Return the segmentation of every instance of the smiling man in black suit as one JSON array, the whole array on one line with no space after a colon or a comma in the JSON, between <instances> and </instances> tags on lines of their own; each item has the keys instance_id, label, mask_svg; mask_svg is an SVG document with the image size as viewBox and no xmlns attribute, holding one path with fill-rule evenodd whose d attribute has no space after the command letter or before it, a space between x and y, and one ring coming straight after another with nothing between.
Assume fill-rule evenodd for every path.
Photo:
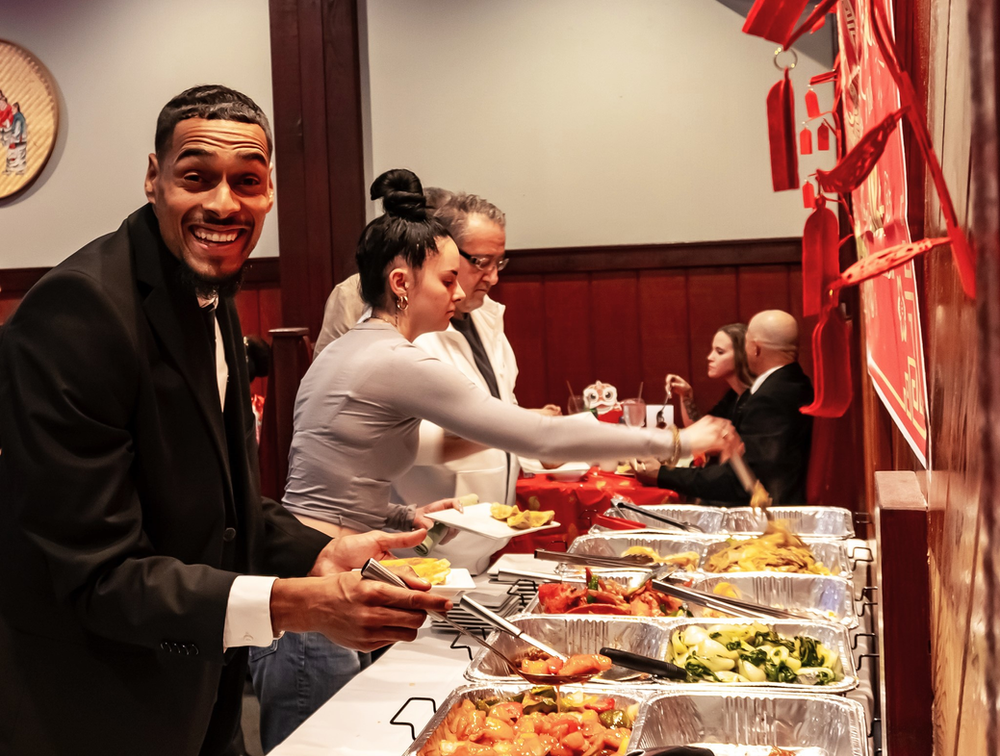
<instances>
[{"instance_id":1,"label":"smiling man in black suit","mask_svg":"<svg viewBox=\"0 0 1000 756\"><path fill-rule=\"evenodd\" d=\"M274 502L261 499L245 351L233 296L273 200L270 130L265 116L250 98L223 86L187 89L161 110L145 182L149 203L128 217L118 230L85 246L41 279L0 332L0 687L0 754L135 756L202 756L241 754L240 707L249 646L267 646L283 631L321 631L340 644L366 650L414 637L428 610L444 611L451 603L422 591L369 582L350 572L369 558L420 543L425 532L331 538L305 526Z\"/></svg>"},{"instance_id":2,"label":"smiling man in black suit","mask_svg":"<svg viewBox=\"0 0 1000 756\"><path fill-rule=\"evenodd\" d=\"M760 312L752 318L746 331L746 348L750 369L757 377L733 423L745 445L745 460L771 496L774 504L804 504L806 500L806 480L811 444L812 418L799 410L813 401L812 383L797 361L798 327L794 317L780 309ZM749 503L749 496L728 464L714 465L703 468L668 468L647 460L647 471L637 473L644 483L668 489L715 504L737 506Z\"/></svg>"}]
</instances>

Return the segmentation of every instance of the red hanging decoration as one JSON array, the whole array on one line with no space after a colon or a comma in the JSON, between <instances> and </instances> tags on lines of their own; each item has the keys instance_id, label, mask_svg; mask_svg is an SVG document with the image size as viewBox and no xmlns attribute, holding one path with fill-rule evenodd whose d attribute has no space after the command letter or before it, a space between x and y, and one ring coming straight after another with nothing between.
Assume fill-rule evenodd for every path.
<instances>
[{"instance_id":1,"label":"red hanging decoration","mask_svg":"<svg viewBox=\"0 0 1000 756\"><path fill-rule=\"evenodd\" d=\"M816 176L820 187L824 192L848 195L861 185L885 150L887 140L897 126L898 122L907 108L905 106L888 116L861 139L848 154L843 157L831 171L816 170Z\"/></svg>"},{"instance_id":2,"label":"red hanging decoration","mask_svg":"<svg viewBox=\"0 0 1000 756\"><path fill-rule=\"evenodd\" d=\"M795 140L794 97L788 70L786 68L783 78L770 89L767 98L767 111L773 186L774 191L782 191L799 187L798 167Z\"/></svg>"},{"instance_id":3,"label":"red hanging decoration","mask_svg":"<svg viewBox=\"0 0 1000 756\"><path fill-rule=\"evenodd\" d=\"M814 364L813 369L814 402L800 410L804 414L819 417L840 417L848 410L853 397L851 374L850 327L839 309L839 298L836 291L831 291L823 306L819 322L813 332L812 343Z\"/></svg>"},{"instance_id":4,"label":"red hanging decoration","mask_svg":"<svg viewBox=\"0 0 1000 756\"><path fill-rule=\"evenodd\" d=\"M820 111L817 93L810 87L804 97L806 106L807 114L810 119L818 118L820 115Z\"/></svg>"},{"instance_id":5,"label":"red hanging decoration","mask_svg":"<svg viewBox=\"0 0 1000 756\"><path fill-rule=\"evenodd\" d=\"M801 16L807 6L807 0L756 0L748 15L742 31L751 35L759 36L782 45L786 49L785 41L791 36L796 22Z\"/></svg>"},{"instance_id":6,"label":"red hanging decoration","mask_svg":"<svg viewBox=\"0 0 1000 756\"><path fill-rule=\"evenodd\" d=\"M817 150L822 151L829 150L830 144L830 129L825 123L821 123L817 130Z\"/></svg>"},{"instance_id":7,"label":"red hanging decoration","mask_svg":"<svg viewBox=\"0 0 1000 756\"><path fill-rule=\"evenodd\" d=\"M812 209L815 207L816 197L813 185L809 180L803 184L802 190L803 194L803 205L805 209Z\"/></svg>"},{"instance_id":8,"label":"red hanging decoration","mask_svg":"<svg viewBox=\"0 0 1000 756\"><path fill-rule=\"evenodd\" d=\"M821 195L815 199L815 210L806 221L803 237L802 274L803 298L803 316L808 317L820 314L823 295L840 276L839 259L839 224L836 216L826 205L826 199Z\"/></svg>"},{"instance_id":9,"label":"red hanging decoration","mask_svg":"<svg viewBox=\"0 0 1000 756\"><path fill-rule=\"evenodd\" d=\"M800 145L800 154L805 155L811 155L813 151L812 138L812 134L808 127L804 127L800 133L799 137Z\"/></svg>"},{"instance_id":10,"label":"red hanging decoration","mask_svg":"<svg viewBox=\"0 0 1000 756\"><path fill-rule=\"evenodd\" d=\"M787 49L791 47L801 36L807 32L811 34L819 30L825 22L825 18L827 14L834 11L838 0L821 0L817 5L807 19L793 32L788 36L782 44Z\"/></svg>"}]
</instances>

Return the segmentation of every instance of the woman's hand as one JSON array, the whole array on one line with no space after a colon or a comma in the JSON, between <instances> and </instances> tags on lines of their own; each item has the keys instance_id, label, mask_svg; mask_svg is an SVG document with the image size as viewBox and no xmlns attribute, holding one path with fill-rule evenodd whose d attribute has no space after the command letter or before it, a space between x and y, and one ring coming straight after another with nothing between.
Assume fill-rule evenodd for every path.
<instances>
[{"instance_id":1,"label":"woman's hand","mask_svg":"<svg viewBox=\"0 0 1000 756\"><path fill-rule=\"evenodd\" d=\"M665 390L668 397L675 395L679 397L686 397L693 396L693 390L690 384L683 378L675 374L668 374L665 379Z\"/></svg>"},{"instance_id":2,"label":"woman's hand","mask_svg":"<svg viewBox=\"0 0 1000 756\"><path fill-rule=\"evenodd\" d=\"M734 451L741 446L741 441L732 424L727 420L708 415L679 432L689 452L693 455L704 453L721 453L721 461L725 462Z\"/></svg>"},{"instance_id":3,"label":"woman's hand","mask_svg":"<svg viewBox=\"0 0 1000 756\"><path fill-rule=\"evenodd\" d=\"M630 466L634 473L637 480L645 486L650 487L656 487L658 484L658 476L661 465L660 461L653 458L645 458L630 461Z\"/></svg>"},{"instance_id":4,"label":"woman's hand","mask_svg":"<svg viewBox=\"0 0 1000 756\"><path fill-rule=\"evenodd\" d=\"M453 508L460 512L464 511L461 501L457 498L449 498L440 500L416 509L413 524L413 528L424 528L428 529L436 524L435 522L426 516L427 514ZM458 531L451 527L439 543L443 544L449 542L457 535Z\"/></svg>"},{"instance_id":5,"label":"woman's hand","mask_svg":"<svg viewBox=\"0 0 1000 756\"><path fill-rule=\"evenodd\" d=\"M379 560L395 558L390 550L411 548L420 544L426 535L425 530L418 530L405 533L388 533L380 531L372 531L364 534L343 536L332 540L319 554L308 576L319 577L360 569L369 558ZM421 586L420 590L427 590Z\"/></svg>"}]
</instances>

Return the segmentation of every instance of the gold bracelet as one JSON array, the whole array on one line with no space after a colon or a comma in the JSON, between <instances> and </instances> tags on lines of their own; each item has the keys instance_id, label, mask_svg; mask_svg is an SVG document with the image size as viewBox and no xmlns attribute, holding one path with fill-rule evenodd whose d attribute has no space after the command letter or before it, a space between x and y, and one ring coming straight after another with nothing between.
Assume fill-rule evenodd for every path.
<instances>
[{"instance_id":1,"label":"gold bracelet","mask_svg":"<svg viewBox=\"0 0 1000 756\"><path fill-rule=\"evenodd\" d=\"M680 431L677 425L673 423L670 427L673 438L673 448L669 459L665 460L661 460L661 465L665 466L669 469L674 469L679 460L681 455L681 450Z\"/></svg>"}]
</instances>

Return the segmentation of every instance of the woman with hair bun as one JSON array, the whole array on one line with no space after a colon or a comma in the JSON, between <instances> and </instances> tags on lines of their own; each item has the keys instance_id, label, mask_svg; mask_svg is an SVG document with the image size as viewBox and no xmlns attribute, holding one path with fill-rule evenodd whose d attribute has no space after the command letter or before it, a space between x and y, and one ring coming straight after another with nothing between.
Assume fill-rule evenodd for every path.
<instances>
[{"instance_id":1,"label":"woman with hair bun","mask_svg":"<svg viewBox=\"0 0 1000 756\"><path fill-rule=\"evenodd\" d=\"M297 395L284 505L308 524L335 536L377 529L406 530L431 526L426 513L455 505L452 499L410 508L390 501L391 484L416 461L421 420L425 419L470 442L534 458L615 461L636 457L673 461L683 454L731 450L739 441L729 422L709 417L682 430L635 429L595 422L591 416L550 417L497 400L458 371L411 344L421 334L446 328L464 294L458 282L459 250L442 225L430 216L419 179L409 170L393 170L379 176L372 185L370 198L383 200L384 214L367 225L359 240L356 256L362 296L372 309L372 316L336 340L315 359L303 379ZM251 667L262 708L261 727L265 750L274 746L369 662L367 656L335 645L320 636L288 634L278 642L276 650L262 649L252 652Z\"/></svg>"}]
</instances>

